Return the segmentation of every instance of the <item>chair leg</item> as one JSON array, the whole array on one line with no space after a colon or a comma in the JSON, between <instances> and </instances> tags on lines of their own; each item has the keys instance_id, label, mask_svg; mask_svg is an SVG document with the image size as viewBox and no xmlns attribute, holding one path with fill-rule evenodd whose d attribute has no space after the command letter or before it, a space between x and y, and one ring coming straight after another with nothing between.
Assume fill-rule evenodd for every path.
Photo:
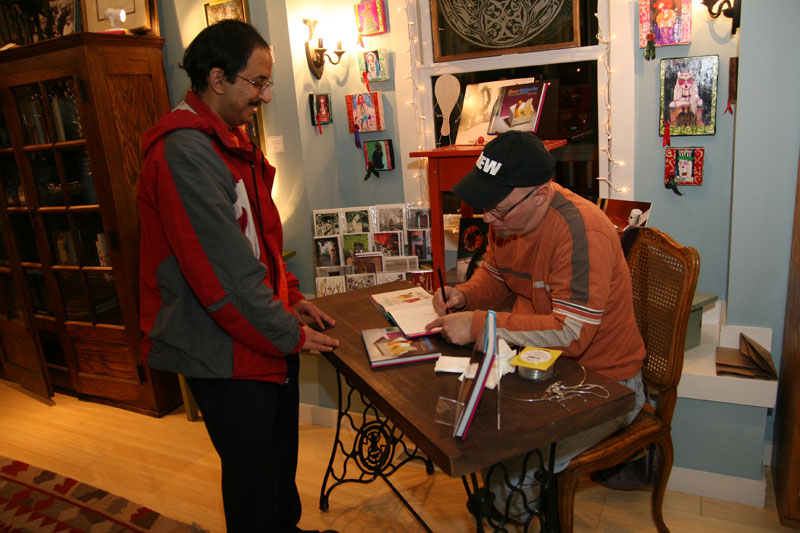
<instances>
[{"instance_id":1,"label":"chair leg","mask_svg":"<svg viewBox=\"0 0 800 533\"><path fill-rule=\"evenodd\" d=\"M663 519L662 507L667 485L673 462L673 448L670 433L666 433L661 439L656 442L656 448L658 451L659 466L656 476L652 496L652 517L659 533L670 533Z\"/></svg>"},{"instance_id":2,"label":"chair leg","mask_svg":"<svg viewBox=\"0 0 800 533\"><path fill-rule=\"evenodd\" d=\"M573 519L575 495L579 474L575 471L568 468L557 475L558 504L559 522L561 533L572 533L573 529Z\"/></svg>"}]
</instances>

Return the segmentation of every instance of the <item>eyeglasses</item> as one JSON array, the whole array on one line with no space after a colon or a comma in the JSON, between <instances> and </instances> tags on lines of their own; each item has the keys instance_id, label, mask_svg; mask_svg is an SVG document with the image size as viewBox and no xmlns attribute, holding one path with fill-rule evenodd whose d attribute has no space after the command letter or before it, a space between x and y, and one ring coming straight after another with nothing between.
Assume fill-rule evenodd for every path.
<instances>
[{"instance_id":1,"label":"eyeglasses","mask_svg":"<svg viewBox=\"0 0 800 533\"><path fill-rule=\"evenodd\" d=\"M263 83L260 83L254 80L252 80L237 74L237 77L247 82L258 89L260 93L270 88L274 85L274 80L269 80Z\"/></svg>"},{"instance_id":2,"label":"eyeglasses","mask_svg":"<svg viewBox=\"0 0 800 533\"><path fill-rule=\"evenodd\" d=\"M487 212L492 214L496 218L500 220L504 219L511 211L531 196L535 192L540 188L536 187L523 196L521 199L508 208L502 212L494 208L488 209Z\"/></svg>"}]
</instances>

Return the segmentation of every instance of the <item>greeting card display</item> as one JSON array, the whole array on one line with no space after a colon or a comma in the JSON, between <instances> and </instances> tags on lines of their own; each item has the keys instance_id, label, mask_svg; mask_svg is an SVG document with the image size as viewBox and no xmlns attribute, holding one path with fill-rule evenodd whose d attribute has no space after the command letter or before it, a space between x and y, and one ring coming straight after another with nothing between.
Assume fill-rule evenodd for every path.
<instances>
[{"instance_id":1,"label":"greeting card display","mask_svg":"<svg viewBox=\"0 0 800 533\"><path fill-rule=\"evenodd\" d=\"M354 133L357 127L360 132L381 131L385 130L385 125L382 98L382 92L372 92L368 93L360 93L345 96L348 113L348 124L350 133Z\"/></svg>"},{"instance_id":2,"label":"greeting card display","mask_svg":"<svg viewBox=\"0 0 800 533\"><path fill-rule=\"evenodd\" d=\"M354 262L355 273L373 273L382 272L384 269L383 260L384 258L382 252L360 252L355 254L354 258L355 264Z\"/></svg>"},{"instance_id":3,"label":"greeting card display","mask_svg":"<svg viewBox=\"0 0 800 533\"><path fill-rule=\"evenodd\" d=\"M371 82L376 81L386 81L390 79L390 74L387 63L385 51L381 49L366 50L358 55L359 68L363 79L363 74L366 74L367 80Z\"/></svg>"},{"instance_id":4,"label":"greeting card display","mask_svg":"<svg viewBox=\"0 0 800 533\"><path fill-rule=\"evenodd\" d=\"M361 35L366 36L376 35L384 33L388 31L385 8L383 0L365 0L354 5L357 26Z\"/></svg>"},{"instance_id":5,"label":"greeting card display","mask_svg":"<svg viewBox=\"0 0 800 533\"><path fill-rule=\"evenodd\" d=\"M361 207L343 208L344 220L344 229L343 233L366 233L371 231L371 224L372 214L374 210L374 206L365 206Z\"/></svg>"},{"instance_id":6,"label":"greeting card display","mask_svg":"<svg viewBox=\"0 0 800 533\"><path fill-rule=\"evenodd\" d=\"M362 142L365 159L367 165L372 163L374 170L390 170L394 169L394 156L392 140L378 140L376 141L364 141Z\"/></svg>"},{"instance_id":7,"label":"greeting card display","mask_svg":"<svg viewBox=\"0 0 800 533\"><path fill-rule=\"evenodd\" d=\"M669 185L670 180L674 180L675 185L702 185L703 175L704 148L694 147L689 147L685 148L667 148L665 151L665 174L664 181L665 185Z\"/></svg>"}]
</instances>

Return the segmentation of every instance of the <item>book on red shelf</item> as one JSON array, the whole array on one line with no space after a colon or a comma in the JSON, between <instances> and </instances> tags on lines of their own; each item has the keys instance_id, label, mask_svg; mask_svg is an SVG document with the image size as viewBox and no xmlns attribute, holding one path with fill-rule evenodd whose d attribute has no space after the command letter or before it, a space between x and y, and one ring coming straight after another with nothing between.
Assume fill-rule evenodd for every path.
<instances>
[{"instance_id":1,"label":"book on red shelf","mask_svg":"<svg viewBox=\"0 0 800 533\"><path fill-rule=\"evenodd\" d=\"M425 326L437 318L437 314L433 307L433 296L420 287L411 287L411 288L372 295L370 299L387 318L403 331L405 335L411 338L438 333L440 329L426 331Z\"/></svg>"},{"instance_id":2,"label":"book on red shelf","mask_svg":"<svg viewBox=\"0 0 800 533\"><path fill-rule=\"evenodd\" d=\"M542 106L547 91L548 83L540 80L532 82L502 87L495 102L487 133L492 135L501 133L510 130L537 132Z\"/></svg>"},{"instance_id":3,"label":"book on red shelf","mask_svg":"<svg viewBox=\"0 0 800 533\"><path fill-rule=\"evenodd\" d=\"M482 337L475 343L468 367L459 391L457 413L453 436L464 439L474 417L476 411L497 352L496 315L494 311L488 311L485 326Z\"/></svg>"},{"instance_id":4,"label":"book on red shelf","mask_svg":"<svg viewBox=\"0 0 800 533\"><path fill-rule=\"evenodd\" d=\"M406 337L398 327L385 327L362 330L362 336L372 368L377 368L414 362L438 359L441 353L428 337L418 337L413 339Z\"/></svg>"},{"instance_id":5,"label":"book on red shelf","mask_svg":"<svg viewBox=\"0 0 800 533\"><path fill-rule=\"evenodd\" d=\"M381 131L385 130L384 112L382 102L382 92L370 92L368 93L360 93L345 96L348 119L349 132L354 133L357 125L360 132L364 132Z\"/></svg>"}]
</instances>

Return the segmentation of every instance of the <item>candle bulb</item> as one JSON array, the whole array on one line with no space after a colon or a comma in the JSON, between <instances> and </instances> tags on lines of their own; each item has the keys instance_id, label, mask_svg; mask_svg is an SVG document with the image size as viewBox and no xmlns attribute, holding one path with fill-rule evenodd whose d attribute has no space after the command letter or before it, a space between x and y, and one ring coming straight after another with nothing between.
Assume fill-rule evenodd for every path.
<instances>
[{"instance_id":1,"label":"candle bulb","mask_svg":"<svg viewBox=\"0 0 800 533\"><path fill-rule=\"evenodd\" d=\"M323 40L322 38L318 38L318 48L323 48Z\"/></svg>"},{"instance_id":2,"label":"candle bulb","mask_svg":"<svg viewBox=\"0 0 800 533\"><path fill-rule=\"evenodd\" d=\"M342 50L342 43L341 41L337 41L337 50Z\"/></svg>"}]
</instances>

